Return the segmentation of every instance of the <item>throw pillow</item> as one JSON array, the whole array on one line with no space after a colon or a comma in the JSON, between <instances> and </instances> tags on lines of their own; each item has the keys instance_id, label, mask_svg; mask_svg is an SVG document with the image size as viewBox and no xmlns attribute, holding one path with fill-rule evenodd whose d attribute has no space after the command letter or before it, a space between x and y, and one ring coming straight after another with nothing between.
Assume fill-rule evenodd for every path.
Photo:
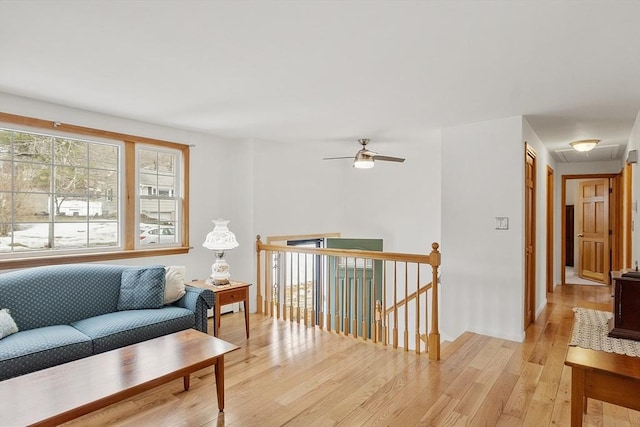
<instances>
[{"instance_id":1,"label":"throw pillow","mask_svg":"<svg viewBox=\"0 0 640 427\"><path fill-rule=\"evenodd\" d=\"M122 271L121 283L119 299L117 307L118 310L130 310L160 308L163 306L165 281L165 270L163 266L153 266L155 267L133 268Z\"/></svg>"},{"instance_id":2,"label":"throw pillow","mask_svg":"<svg viewBox=\"0 0 640 427\"><path fill-rule=\"evenodd\" d=\"M0 339L1 339L14 333L18 332L18 328L15 322L11 316L8 309L0 309Z\"/></svg>"},{"instance_id":3,"label":"throw pillow","mask_svg":"<svg viewBox=\"0 0 640 427\"><path fill-rule=\"evenodd\" d=\"M166 266L165 269L166 272L165 277L164 300L164 304L170 304L180 299L185 293L185 284L186 266Z\"/></svg>"}]
</instances>

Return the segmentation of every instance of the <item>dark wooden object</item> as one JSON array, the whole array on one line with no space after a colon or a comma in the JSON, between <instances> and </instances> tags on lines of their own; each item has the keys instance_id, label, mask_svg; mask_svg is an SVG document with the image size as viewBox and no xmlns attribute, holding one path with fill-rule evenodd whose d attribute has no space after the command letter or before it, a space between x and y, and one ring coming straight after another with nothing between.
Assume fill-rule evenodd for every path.
<instances>
[{"instance_id":1,"label":"dark wooden object","mask_svg":"<svg viewBox=\"0 0 640 427\"><path fill-rule=\"evenodd\" d=\"M613 337L640 341L640 277L627 277L623 274L614 274L614 303L613 312L614 316L611 320L611 330L608 336Z\"/></svg>"},{"instance_id":2,"label":"dark wooden object","mask_svg":"<svg viewBox=\"0 0 640 427\"><path fill-rule=\"evenodd\" d=\"M215 369L216 387L219 411L224 410L224 355L240 347L192 329L179 332L42 370L0 382L0 426L27 425L52 426L63 423L173 380L183 378L184 389L188 391L190 374L196 371L213 365Z\"/></svg>"},{"instance_id":3,"label":"dark wooden object","mask_svg":"<svg viewBox=\"0 0 640 427\"><path fill-rule=\"evenodd\" d=\"M573 267L574 265L574 240L575 236L574 223L574 205L565 206L565 265Z\"/></svg>"}]
</instances>

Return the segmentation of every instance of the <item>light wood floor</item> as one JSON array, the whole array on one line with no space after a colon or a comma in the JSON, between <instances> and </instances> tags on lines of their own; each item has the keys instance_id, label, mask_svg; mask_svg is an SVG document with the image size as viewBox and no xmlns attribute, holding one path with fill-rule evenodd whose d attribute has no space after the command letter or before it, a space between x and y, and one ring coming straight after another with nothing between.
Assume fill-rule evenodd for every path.
<instances>
[{"instance_id":1,"label":"light wood floor","mask_svg":"<svg viewBox=\"0 0 640 427\"><path fill-rule=\"evenodd\" d=\"M226 357L226 407L224 415L217 412L214 378L211 369L203 370L192 376L190 392L182 391L182 381L178 380L76 420L68 425L83 426L121 425L126 426L338 426L381 425L404 426L423 425L470 426L570 426L570 370L563 364L570 333L574 306L611 302L609 287L567 285L548 296L549 305L527 332L525 343L519 343L467 333L455 341L444 345L440 362L429 362L426 355L418 356L341 336L255 315L251 316L251 339L245 340L242 313L222 316L221 338L243 347ZM640 413L590 399L584 424L588 426L640 426Z\"/></svg>"}]
</instances>

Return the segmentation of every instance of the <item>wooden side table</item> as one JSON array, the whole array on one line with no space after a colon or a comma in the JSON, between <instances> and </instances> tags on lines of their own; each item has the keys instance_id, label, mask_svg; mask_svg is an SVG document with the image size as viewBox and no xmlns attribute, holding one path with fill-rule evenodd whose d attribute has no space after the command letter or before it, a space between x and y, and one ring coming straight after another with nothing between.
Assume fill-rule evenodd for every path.
<instances>
[{"instance_id":1,"label":"wooden side table","mask_svg":"<svg viewBox=\"0 0 640 427\"><path fill-rule=\"evenodd\" d=\"M187 285L211 290L215 293L214 316L214 336L218 336L221 316L220 311L221 306L229 304L243 302L245 320L246 334L247 340L249 337L249 313L248 309L249 287L251 284L242 282L230 281L229 285L217 286L209 284L204 280L189 282Z\"/></svg>"},{"instance_id":2,"label":"wooden side table","mask_svg":"<svg viewBox=\"0 0 640 427\"><path fill-rule=\"evenodd\" d=\"M640 364L637 357L616 354L577 347L569 347L565 359L565 365L571 366L571 427L582 427L583 415L586 411L586 398L592 398L640 411Z\"/></svg>"}]
</instances>

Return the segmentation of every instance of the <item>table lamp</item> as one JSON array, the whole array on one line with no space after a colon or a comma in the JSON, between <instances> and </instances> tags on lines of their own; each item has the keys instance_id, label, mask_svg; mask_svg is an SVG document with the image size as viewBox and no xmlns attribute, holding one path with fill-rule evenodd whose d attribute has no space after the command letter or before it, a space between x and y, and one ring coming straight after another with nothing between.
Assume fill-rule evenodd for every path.
<instances>
[{"instance_id":1,"label":"table lamp","mask_svg":"<svg viewBox=\"0 0 640 427\"><path fill-rule=\"evenodd\" d=\"M230 275L228 265L224 258L225 252L239 246L234 233L229 230L227 224L231 221L223 219L212 220L214 224L214 229L208 233L205 241L202 247L215 251L216 259L212 266L211 278L215 285L228 284Z\"/></svg>"}]
</instances>

